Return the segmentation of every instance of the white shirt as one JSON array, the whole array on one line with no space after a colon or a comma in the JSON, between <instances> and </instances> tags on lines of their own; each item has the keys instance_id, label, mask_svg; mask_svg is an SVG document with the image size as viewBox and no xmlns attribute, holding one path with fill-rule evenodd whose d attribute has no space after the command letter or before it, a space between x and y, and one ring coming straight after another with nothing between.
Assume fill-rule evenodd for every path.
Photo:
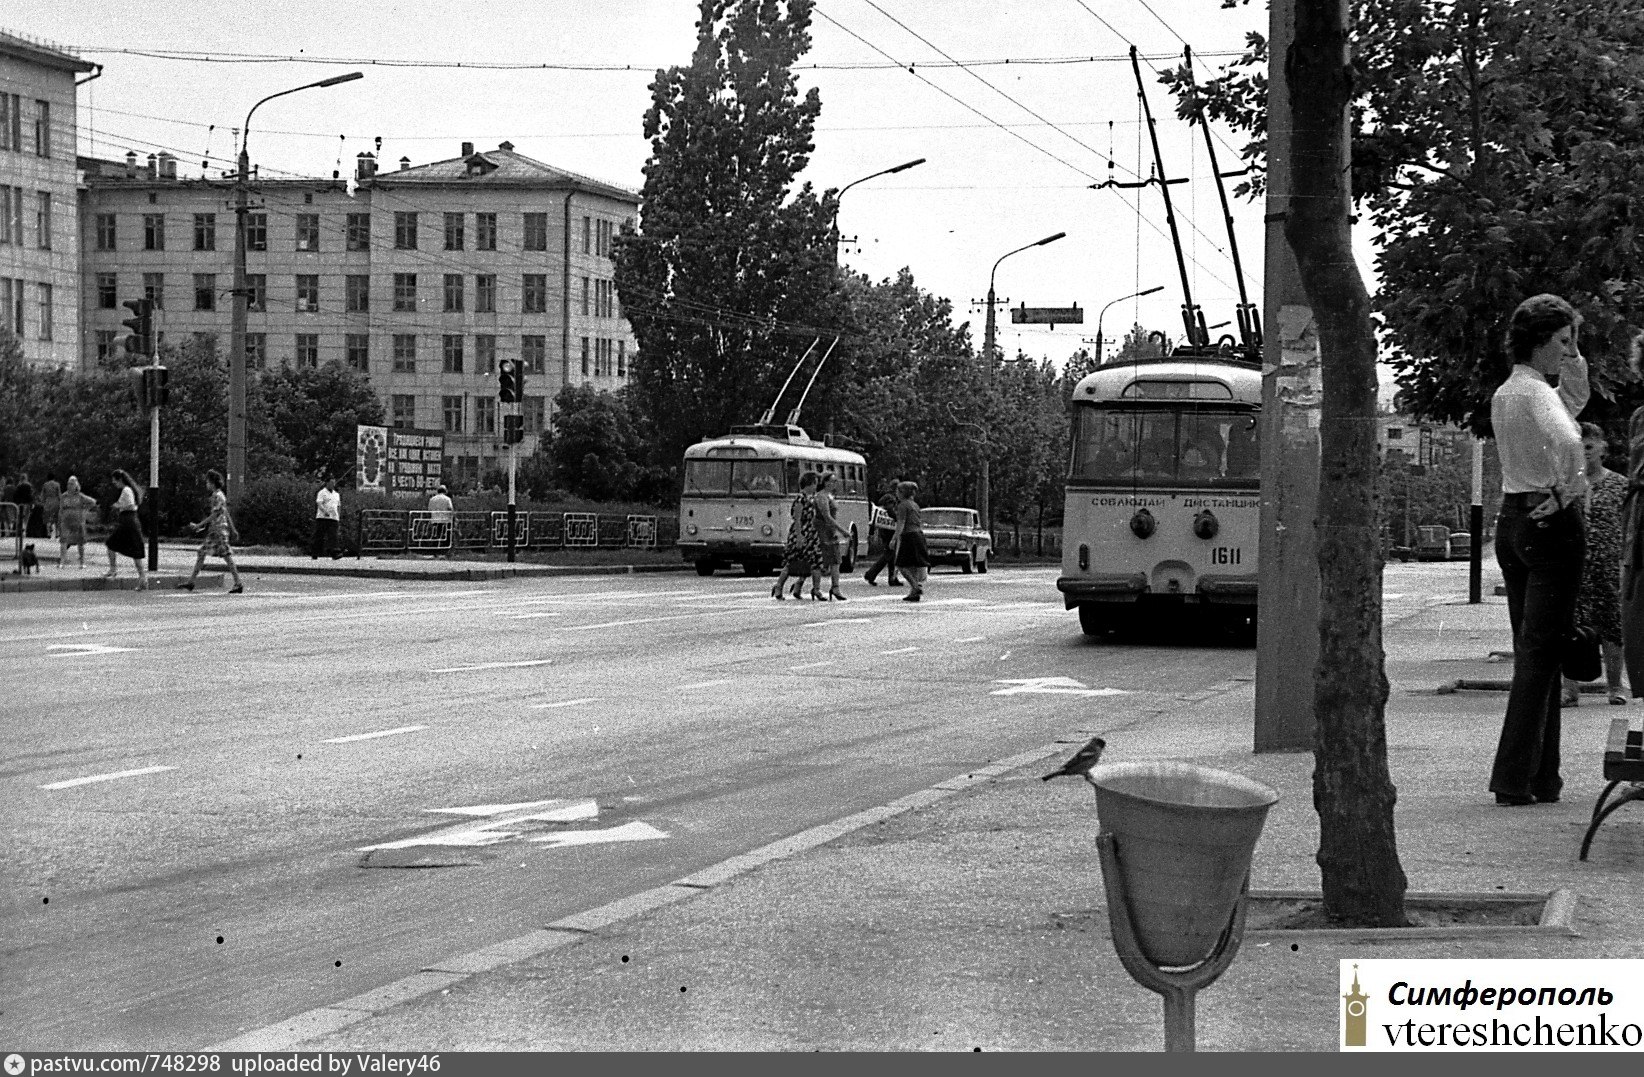
<instances>
[{"instance_id":1,"label":"white shirt","mask_svg":"<svg viewBox=\"0 0 1644 1077\"><path fill-rule=\"evenodd\" d=\"M131 487L122 484L121 491L113 507L117 512L136 511L138 504Z\"/></svg>"},{"instance_id":2,"label":"white shirt","mask_svg":"<svg viewBox=\"0 0 1644 1077\"><path fill-rule=\"evenodd\" d=\"M1528 365L1518 364L1492 397L1491 415L1502 471L1503 493L1510 494L1557 490L1564 502L1586 494L1585 458L1580 430L1573 416L1584 406L1591 392L1586 378L1561 375L1561 387L1555 391L1540 372Z\"/></svg>"},{"instance_id":3,"label":"white shirt","mask_svg":"<svg viewBox=\"0 0 1644 1077\"><path fill-rule=\"evenodd\" d=\"M322 487L316 498L317 510L316 519L340 520L340 492Z\"/></svg>"}]
</instances>

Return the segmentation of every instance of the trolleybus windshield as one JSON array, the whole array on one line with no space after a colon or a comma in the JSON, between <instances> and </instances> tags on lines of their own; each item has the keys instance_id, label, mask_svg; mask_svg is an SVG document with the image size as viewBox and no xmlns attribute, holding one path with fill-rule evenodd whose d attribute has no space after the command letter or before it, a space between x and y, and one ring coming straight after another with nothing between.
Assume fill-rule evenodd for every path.
<instances>
[{"instance_id":1,"label":"trolleybus windshield","mask_svg":"<svg viewBox=\"0 0 1644 1077\"><path fill-rule=\"evenodd\" d=\"M781 460L767 459L692 459L685 462L684 492L686 496L780 496L783 492L783 466Z\"/></svg>"},{"instance_id":2,"label":"trolleybus windshield","mask_svg":"<svg viewBox=\"0 0 1644 1077\"><path fill-rule=\"evenodd\" d=\"M1075 412L1076 425L1070 482L1099 485L1196 486L1225 487L1254 485L1259 479L1258 418L1250 410L1204 406L1177 408L1080 405Z\"/></svg>"}]
</instances>

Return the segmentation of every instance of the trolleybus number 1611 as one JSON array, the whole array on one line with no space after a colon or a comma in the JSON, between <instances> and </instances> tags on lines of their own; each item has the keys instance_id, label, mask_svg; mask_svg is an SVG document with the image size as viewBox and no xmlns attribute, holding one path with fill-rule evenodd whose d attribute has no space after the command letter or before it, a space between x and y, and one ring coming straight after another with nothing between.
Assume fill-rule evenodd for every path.
<instances>
[{"instance_id":1,"label":"trolleybus number 1611","mask_svg":"<svg viewBox=\"0 0 1644 1077\"><path fill-rule=\"evenodd\" d=\"M1236 565L1241 563L1241 547L1233 547L1217 546L1212 549L1211 561L1215 564L1228 565Z\"/></svg>"}]
</instances>

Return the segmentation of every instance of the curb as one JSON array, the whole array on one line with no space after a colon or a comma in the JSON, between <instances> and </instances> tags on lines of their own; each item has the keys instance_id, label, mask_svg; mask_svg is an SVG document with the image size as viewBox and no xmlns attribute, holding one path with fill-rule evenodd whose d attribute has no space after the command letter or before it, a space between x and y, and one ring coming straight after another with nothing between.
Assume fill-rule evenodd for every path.
<instances>
[{"instance_id":1,"label":"curb","mask_svg":"<svg viewBox=\"0 0 1644 1077\"><path fill-rule=\"evenodd\" d=\"M1535 901L1544 902L1538 923L1531 925L1453 925L1434 927L1415 926L1400 928L1267 928L1246 930L1245 938L1266 941L1289 939L1294 941L1323 940L1364 942L1519 937L1527 936L1581 937L1572 924L1578 895L1566 887L1547 893L1475 892L1410 892L1405 894L1405 905L1419 907L1422 903L1463 902L1479 904L1517 904ZM1322 894L1316 891L1250 890L1250 900L1322 900Z\"/></svg>"},{"instance_id":2,"label":"curb","mask_svg":"<svg viewBox=\"0 0 1644 1077\"><path fill-rule=\"evenodd\" d=\"M81 592L136 591L136 575L122 575L111 580L101 575L89 577L58 578L10 577L0 578L0 594L31 592ZM150 590L167 590L188 579L185 573L168 574L157 570L149 573ZM195 579L198 588L221 587L226 573L203 573Z\"/></svg>"},{"instance_id":3,"label":"curb","mask_svg":"<svg viewBox=\"0 0 1644 1077\"><path fill-rule=\"evenodd\" d=\"M429 964L415 973L351 998L300 1013L286 1020L245 1033L205 1049L220 1052L291 1051L305 1041L335 1032L413 999L445 989L475 975L577 943L604 928L697 895L767 864L809 851L865 827L929 805L1014 770L1066 751L1069 745L1084 744L1087 736L1071 735L950 778L887 803L803 831L730 858L682 878L555 921L531 932Z\"/></svg>"}]
</instances>

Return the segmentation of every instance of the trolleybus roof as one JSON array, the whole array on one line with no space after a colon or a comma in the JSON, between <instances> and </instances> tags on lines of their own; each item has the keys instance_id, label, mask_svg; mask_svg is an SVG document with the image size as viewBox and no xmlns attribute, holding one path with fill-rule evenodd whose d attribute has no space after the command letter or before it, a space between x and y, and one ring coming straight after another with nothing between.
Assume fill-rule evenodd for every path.
<instances>
[{"instance_id":1,"label":"trolleybus roof","mask_svg":"<svg viewBox=\"0 0 1644 1077\"><path fill-rule=\"evenodd\" d=\"M1126 396L1126 390L1138 382L1167 383L1219 383L1227 389L1231 401L1260 404L1262 371L1254 364L1241 361L1168 357L1110 363L1085 376L1075 387L1072 398L1074 403L1108 402L1143 398Z\"/></svg>"}]
</instances>

